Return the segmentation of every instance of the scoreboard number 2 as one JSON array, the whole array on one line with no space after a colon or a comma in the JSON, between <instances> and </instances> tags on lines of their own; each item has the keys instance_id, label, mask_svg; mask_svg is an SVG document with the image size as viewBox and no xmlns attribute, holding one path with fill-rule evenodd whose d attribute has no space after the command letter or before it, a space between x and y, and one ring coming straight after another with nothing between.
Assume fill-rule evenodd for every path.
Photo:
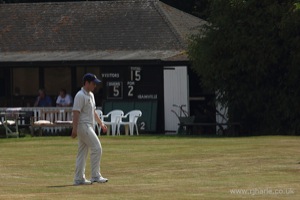
<instances>
[{"instance_id":1,"label":"scoreboard number 2","mask_svg":"<svg viewBox=\"0 0 300 200\"><path fill-rule=\"evenodd\" d=\"M140 130L145 130L146 128L146 121L145 123L144 121L140 123Z\"/></svg>"},{"instance_id":2,"label":"scoreboard number 2","mask_svg":"<svg viewBox=\"0 0 300 200\"><path fill-rule=\"evenodd\" d=\"M128 92L128 96L130 97L134 96L133 95L134 86L132 85L128 85L128 90L129 88Z\"/></svg>"}]
</instances>

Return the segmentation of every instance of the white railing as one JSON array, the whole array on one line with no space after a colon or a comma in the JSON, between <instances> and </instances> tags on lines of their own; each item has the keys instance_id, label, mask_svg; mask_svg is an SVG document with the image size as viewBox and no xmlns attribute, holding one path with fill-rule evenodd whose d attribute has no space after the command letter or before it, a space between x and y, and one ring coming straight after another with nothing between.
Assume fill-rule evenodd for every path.
<instances>
[{"instance_id":1,"label":"white railing","mask_svg":"<svg viewBox=\"0 0 300 200\"><path fill-rule=\"evenodd\" d=\"M17 124L21 126L23 125L28 126L32 125L31 123L37 122L39 120L44 120L52 122L50 123L60 124L58 123L64 124L64 122L68 122L72 121L72 107L0 107L0 113L5 113L8 114L10 113L19 115ZM47 131L48 132L56 132L61 130L65 128L66 127L44 126L46 127L42 127L42 129ZM0 122L4 122L7 115L5 116L6 115L1 114L0 117ZM102 109L101 107L97 107L96 109Z\"/></svg>"},{"instance_id":2,"label":"white railing","mask_svg":"<svg viewBox=\"0 0 300 200\"><path fill-rule=\"evenodd\" d=\"M11 114L10 113L19 115L18 120L18 125L30 125L35 122L39 120L46 120L51 122L52 123L68 121L72 121L72 107L28 107L14 108L0 107L0 112L2 113L6 113L6 115L1 115L0 117L0 121L5 121L5 117L9 116ZM47 130L47 132L53 132L60 131L63 129L60 127L44 127L43 130ZM28 113L31 112L31 114L24 114L28 112Z\"/></svg>"},{"instance_id":3,"label":"white railing","mask_svg":"<svg viewBox=\"0 0 300 200\"><path fill-rule=\"evenodd\" d=\"M18 112L22 113L23 112L31 112L33 113L33 117L32 115L34 121L41 120L48 120L52 122L53 122L57 120L64 121L72 121L72 108L70 107L22 107L18 109ZM4 107L0 107L0 112L7 112L9 109L11 112L15 112L10 110L12 109L10 108ZM23 121L19 121L20 126L25 124L25 122L22 118L21 120ZM1 117L4 118L4 116ZM48 113L47 115L45 114Z\"/></svg>"}]
</instances>

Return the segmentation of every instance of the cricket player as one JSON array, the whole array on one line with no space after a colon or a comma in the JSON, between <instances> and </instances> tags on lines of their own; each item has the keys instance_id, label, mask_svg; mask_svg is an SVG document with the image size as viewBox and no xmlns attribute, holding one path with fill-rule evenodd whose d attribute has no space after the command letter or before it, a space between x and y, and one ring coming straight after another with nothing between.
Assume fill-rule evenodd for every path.
<instances>
[{"instance_id":1,"label":"cricket player","mask_svg":"<svg viewBox=\"0 0 300 200\"><path fill-rule=\"evenodd\" d=\"M74 99L73 110L73 126L71 138L76 138L78 135L78 152L76 160L76 165L74 181L74 185L82 185L91 184L94 182L100 183L104 183L108 181L108 178L103 178L100 172L100 164L102 153L102 147L100 141L95 132L95 121L99 124L104 132L106 132L107 128L95 111L96 107L95 102L93 91L97 85L101 82L94 74L88 73L83 76L83 86L80 91L79 90ZM85 174L86 161L89 149L90 150L91 172L91 179L90 181L86 179Z\"/></svg>"}]
</instances>

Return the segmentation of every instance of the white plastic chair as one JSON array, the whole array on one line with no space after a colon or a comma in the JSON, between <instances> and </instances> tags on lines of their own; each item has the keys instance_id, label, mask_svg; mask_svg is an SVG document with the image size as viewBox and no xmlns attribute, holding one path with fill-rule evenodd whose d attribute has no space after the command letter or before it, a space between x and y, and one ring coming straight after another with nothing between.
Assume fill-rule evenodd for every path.
<instances>
[{"instance_id":1,"label":"white plastic chair","mask_svg":"<svg viewBox=\"0 0 300 200\"><path fill-rule=\"evenodd\" d=\"M120 122L118 126L118 133L116 134L120 135L120 126L123 125L125 126L125 134L128 135L128 127L129 125L129 130L131 137L134 133L134 126L136 129L137 135L139 135L138 131L137 122L138 118L142 116L142 112L139 110L133 110L129 112L126 115L121 118ZM128 118L128 121L123 121L122 119L125 119Z\"/></svg>"},{"instance_id":2,"label":"white plastic chair","mask_svg":"<svg viewBox=\"0 0 300 200\"><path fill-rule=\"evenodd\" d=\"M97 109L96 112L98 116L99 116L103 123L103 112L102 111ZM98 136L100 136L101 130L101 126L96 122L95 122L98 133Z\"/></svg>"},{"instance_id":3,"label":"white plastic chair","mask_svg":"<svg viewBox=\"0 0 300 200\"><path fill-rule=\"evenodd\" d=\"M110 121L107 121L103 120L104 124L107 125L107 135L111 134L110 133L110 125L111 127L112 135L115 136L116 132L116 130L119 126L120 121L123 116L124 116L124 112L121 110L114 110L110 111L107 115L103 115L103 119L106 118L110 117Z\"/></svg>"}]
</instances>

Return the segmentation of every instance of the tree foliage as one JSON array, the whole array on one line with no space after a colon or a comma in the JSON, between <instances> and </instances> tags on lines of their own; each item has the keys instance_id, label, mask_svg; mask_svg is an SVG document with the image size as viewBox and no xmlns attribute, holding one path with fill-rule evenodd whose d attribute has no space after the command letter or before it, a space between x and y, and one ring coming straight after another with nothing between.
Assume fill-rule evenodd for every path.
<instances>
[{"instance_id":1,"label":"tree foliage","mask_svg":"<svg viewBox=\"0 0 300 200\"><path fill-rule=\"evenodd\" d=\"M299 3L295 0L212 0L210 14L208 19L209 23L199 34L192 37L188 52L193 64L192 68L198 73L202 80L203 85L209 89L218 92L217 100L229 108L229 120L240 121L247 130L258 133L296 133L300 131L300 88L297 84L300 80L300 14Z\"/></svg>"}]
</instances>

